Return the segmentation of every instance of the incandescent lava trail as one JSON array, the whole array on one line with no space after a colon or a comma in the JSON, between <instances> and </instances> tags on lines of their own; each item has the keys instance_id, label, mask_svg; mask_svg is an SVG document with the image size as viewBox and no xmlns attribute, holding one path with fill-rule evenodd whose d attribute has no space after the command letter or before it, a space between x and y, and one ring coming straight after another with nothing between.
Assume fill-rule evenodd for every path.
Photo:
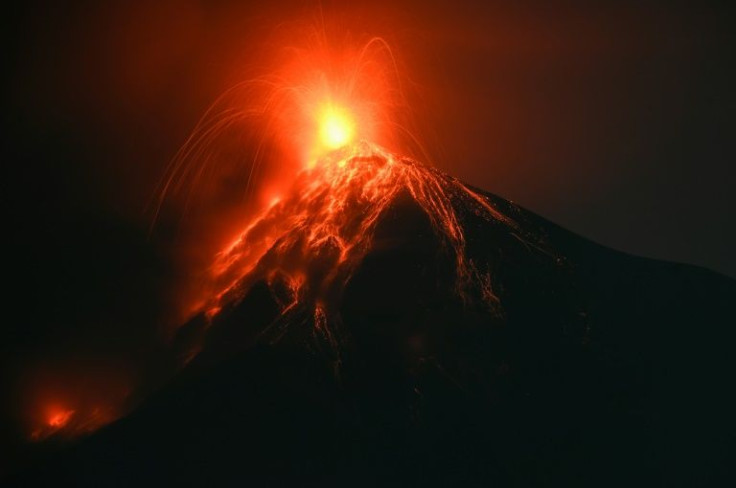
<instances>
[{"instance_id":1,"label":"incandescent lava trail","mask_svg":"<svg viewBox=\"0 0 736 488\"><path fill-rule=\"evenodd\" d=\"M315 324L328 325L339 318L331 315L337 308L344 288L364 256L374 248L374 233L378 222L400 197L407 197L421 209L429 220L442 249L455 263L454 290L460 299L493 308L495 302L488 270L480 268L466 256L464 232L455 208L469 209L481 218L506 224L512 232L514 223L497 211L489 201L460 182L414 160L397 156L373 144L361 141L330 152L297 175L292 186L281 199L274 201L250 221L237 239L218 255L212 270L216 293L207 306L207 315L214 318L225 304L239 301L254 282L264 280L271 285L278 279L287 287L288 296L282 313L286 313L298 303L308 304L313 311Z\"/></svg>"}]
</instances>

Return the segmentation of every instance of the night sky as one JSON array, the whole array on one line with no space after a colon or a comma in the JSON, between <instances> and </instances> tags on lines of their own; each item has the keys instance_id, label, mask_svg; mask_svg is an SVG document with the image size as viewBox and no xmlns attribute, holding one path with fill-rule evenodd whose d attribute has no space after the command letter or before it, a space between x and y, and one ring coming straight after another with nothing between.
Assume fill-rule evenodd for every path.
<instances>
[{"instance_id":1,"label":"night sky","mask_svg":"<svg viewBox=\"0 0 736 488\"><path fill-rule=\"evenodd\" d=\"M736 195L733 191L735 146L733 115L736 111L732 11L707 2L604 2L551 2L523 8L504 3L420 2L350 2L351 8L325 0L321 11L357 37L383 36L401 61L420 135L438 167L460 179L508 199L598 243L633 254L700 265L736 277ZM56 2L37 2L5 13L4 88L3 203L6 309L1 345L4 389L12 398L0 426L17 431L38 384L52 385L84 371L84 383L74 387L101 390L114 370L116 386L133 384L159 343L175 285L190 277L176 262L179 242L175 231L147 235L151 216L145 209L166 166L208 105L224 90L258 70L254 63L271 44L274 26L320 19L314 2L282 2L275 6L233 1L89 2L63 6Z\"/></svg>"}]
</instances>

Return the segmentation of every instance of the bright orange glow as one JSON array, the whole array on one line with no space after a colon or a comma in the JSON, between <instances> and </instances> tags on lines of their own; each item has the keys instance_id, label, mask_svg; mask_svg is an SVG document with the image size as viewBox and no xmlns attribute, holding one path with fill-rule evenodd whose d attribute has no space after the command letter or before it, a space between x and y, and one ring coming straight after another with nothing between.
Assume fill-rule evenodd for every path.
<instances>
[{"instance_id":1,"label":"bright orange glow","mask_svg":"<svg viewBox=\"0 0 736 488\"><path fill-rule=\"evenodd\" d=\"M413 112L402 89L413 84L403 82L402 68L386 41L379 37L356 40L336 29L326 29L313 25L291 28L274 43L279 49L268 46L253 66L260 75L245 80L224 93L210 107L173 160L160 184L157 201L154 205L154 222L166 203L178 204L188 212L209 209L197 219L182 219L193 240L182 259L195 268L193 273L202 275L202 262L224 248L225 241L240 243L245 228L256 234L262 230L254 217L269 208L275 212L286 206L289 199L285 192L292 188L297 178L306 179L304 171L313 171L311 178L330 178L318 169L329 160L336 170L352 171L347 157L334 157L333 153L350 153L362 142L410 157L425 155L413 122ZM211 309L213 295L220 293L208 281L202 281L185 286L174 323L181 323L204 308ZM229 260L248 261L222 251L223 258L213 265L214 274L230 266ZM281 229L265 229L267 240L276 239ZM258 243L248 253L255 256L263 250ZM234 193L242 190L242 195L223 194L223 188ZM226 204L240 201L241 207ZM241 178L236 185L234 175Z\"/></svg>"},{"instance_id":2,"label":"bright orange glow","mask_svg":"<svg viewBox=\"0 0 736 488\"><path fill-rule=\"evenodd\" d=\"M322 143L329 149L336 149L346 145L352 141L354 136L354 123L347 111L332 104L326 104L323 108L319 117L320 133Z\"/></svg>"},{"instance_id":3,"label":"bright orange glow","mask_svg":"<svg viewBox=\"0 0 736 488\"><path fill-rule=\"evenodd\" d=\"M454 206L462 201L479 216L513 225L485 199L457 181L412 158L426 154L417 134L412 129L412 112L403 93L400 66L386 42L378 37L358 45L341 39L328 39L325 32L302 36L306 45L285 49L285 56L269 55L267 75L244 82L223 95L204 116L173 162L161 189L161 202L169 191L184 190L187 208L195 207L190 197L201 191L208 205L221 194L208 180L212 175L234 173L232 164L246 165L235 169L248 175L242 186L244 194L252 193L251 207L218 236L220 247L200 289L192 291L182 307L187 315L203 312L210 325L256 281L279 282L280 290L288 289L287 295L278 295L285 312L296 305L308 307L323 336L330 336L334 318L332 306L363 257L372 249L375 231L381 219L399 197L408 196L425 212L442 244L456 264L455 292L464 299L473 297L491 307L495 299L486 270L478 270L466 256L465 237ZM243 134L254 136L254 141L243 142Z\"/></svg>"},{"instance_id":4,"label":"bright orange glow","mask_svg":"<svg viewBox=\"0 0 736 488\"><path fill-rule=\"evenodd\" d=\"M44 417L40 423L39 422L31 433L31 439L37 441L42 440L66 428L75 415L76 410L60 406L59 404L54 403L46 406L44 410Z\"/></svg>"},{"instance_id":5,"label":"bright orange glow","mask_svg":"<svg viewBox=\"0 0 736 488\"><path fill-rule=\"evenodd\" d=\"M100 363L97 370L91 371L84 365L82 370L77 369L78 365L55 363L41 364L31 373L24 377L26 390L18 393L23 399L24 423L26 432L32 441L42 441L50 437L65 439L70 439L85 435L119 418L123 411L125 402L131 392L125 373L121 375L119 370L112 371Z\"/></svg>"},{"instance_id":6,"label":"bright orange glow","mask_svg":"<svg viewBox=\"0 0 736 488\"><path fill-rule=\"evenodd\" d=\"M104 425L109 423L119 416L112 407L106 406L101 404L84 406L75 404L73 409L54 402L45 406L42 410L42 417L35 421L30 432L30 439L36 441L41 441L53 435L62 435L67 438L72 438L92 432Z\"/></svg>"},{"instance_id":7,"label":"bright orange glow","mask_svg":"<svg viewBox=\"0 0 736 488\"><path fill-rule=\"evenodd\" d=\"M70 419L75 412L74 410L56 409L52 409L47 420L48 427L60 428L67 424Z\"/></svg>"},{"instance_id":8,"label":"bright orange glow","mask_svg":"<svg viewBox=\"0 0 736 488\"><path fill-rule=\"evenodd\" d=\"M188 207L194 198L215 198L217 194L209 184L217 175L241 170L244 161L253 166L243 187L244 193L254 193L267 187L279 191L288 185L296 171L314 166L318 160L330 152L363 140L412 156L424 153L413 127L410 110L402 89L400 66L386 42L377 36L359 44L341 37L329 38L324 31L296 29L290 33L300 44L294 45L284 39L284 49L264 53L263 75L244 81L224 93L205 114L172 162L160 184L157 212L167 197L185 194ZM239 139L244 158L231 158L234 139ZM275 176L275 181L265 180Z\"/></svg>"},{"instance_id":9,"label":"bright orange glow","mask_svg":"<svg viewBox=\"0 0 736 488\"><path fill-rule=\"evenodd\" d=\"M488 200L457 181L413 160L397 156L374 144L363 141L333 151L319 159L313 167L304 169L297 174L293 183L277 204L268 207L248 222L239 237L225 247L218 255L212 268L215 293L206 309L208 318L214 320L224 304L237 298L244 288L260 279L270 282L277 276L289 288L295 304L301 300L330 302L318 293L336 295L365 255L373 246L373 234L381 217L401 194L406 194L425 212L446 250L456 261L456 291L464 300L470 288L478 300L492 307L495 299L487 272L476 269L472 261L466 258L464 233L454 207L461 201L464 208L473 208L479 216L513 226L513 222L495 210ZM330 321L324 305L314 309L315 322L326 328ZM319 258L319 267L313 264Z\"/></svg>"}]
</instances>

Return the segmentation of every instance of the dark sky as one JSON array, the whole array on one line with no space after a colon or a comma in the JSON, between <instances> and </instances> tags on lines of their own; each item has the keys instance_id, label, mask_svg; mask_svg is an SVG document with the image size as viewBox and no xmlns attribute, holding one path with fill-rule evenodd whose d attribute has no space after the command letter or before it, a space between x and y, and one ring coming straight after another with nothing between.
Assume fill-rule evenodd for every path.
<instances>
[{"instance_id":1,"label":"dark sky","mask_svg":"<svg viewBox=\"0 0 736 488\"><path fill-rule=\"evenodd\" d=\"M697 264L736 277L735 172L734 18L731 11L707 2L545 2L520 8L515 2L324 2L323 13L357 37L381 35L391 43L409 79L422 136L440 168L474 185L489 190L597 242L638 255ZM170 297L169 285L188 278L171 262L175 239L148 239L146 206L165 167L209 104L223 91L251 72L276 25L319 18L313 2L181 1L149 2L32 2L6 13L4 68L3 214L6 280L12 288L5 309L21 314L4 328L3 375L22 409L25 387L55 382L51 370L64 377L83 371L94 386L112 369L131 379L152 349ZM37 362L42 373L27 372Z\"/></svg>"}]
</instances>

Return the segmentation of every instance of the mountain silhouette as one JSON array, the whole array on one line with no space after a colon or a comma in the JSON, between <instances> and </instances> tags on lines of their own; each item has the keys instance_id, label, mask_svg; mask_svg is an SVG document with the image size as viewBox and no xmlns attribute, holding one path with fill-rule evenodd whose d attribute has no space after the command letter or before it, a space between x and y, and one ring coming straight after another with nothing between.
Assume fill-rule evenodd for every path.
<instances>
[{"instance_id":1,"label":"mountain silhouette","mask_svg":"<svg viewBox=\"0 0 736 488\"><path fill-rule=\"evenodd\" d=\"M110 486L155 485L253 486L721 486L733 480L736 402L733 394L736 281L702 268L630 256L595 244L498 197L466 185L438 171L365 143L337 152L298 175L287 193L252 219L238 239L218 256L206 306L179 330L167 362L187 362L178 374L127 417L52 455L10 480L11 485Z\"/></svg>"}]
</instances>

